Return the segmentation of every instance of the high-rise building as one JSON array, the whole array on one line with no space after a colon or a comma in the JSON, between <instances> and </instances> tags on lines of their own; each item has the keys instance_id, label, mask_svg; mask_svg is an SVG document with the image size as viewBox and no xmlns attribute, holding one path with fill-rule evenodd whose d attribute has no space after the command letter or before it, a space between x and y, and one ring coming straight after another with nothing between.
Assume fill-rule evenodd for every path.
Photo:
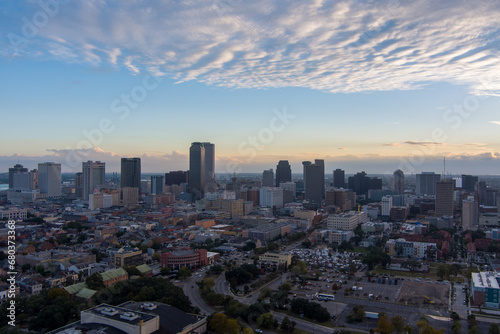
<instances>
[{"instance_id":1,"label":"high-rise building","mask_svg":"<svg viewBox=\"0 0 500 334\"><path fill-rule=\"evenodd\" d=\"M165 184L163 175L152 175L151 178L151 194L160 194L164 192L164 186Z\"/></svg>"},{"instance_id":2,"label":"high-rise building","mask_svg":"<svg viewBox=\"0 0 500 334\"><path fill-rule=\"evenodd\" d=\"M487 186L485 181L477 181L475 185L475 190L479 197L479 204L482 205L486 205L487 197L486 192L487 194Z\"/></svg>"},{"instance_id":3,"label":"high-rise building","mask_svg":"<svg viewBox=\"0 0 500 334\"><path fill-rule=\"evenodd\" d=\"M186 171L171 171L167 173L165 173L165 185L169 186L174 185L180 185L184 183L188 183L188 172Z\"/></svg>"},{"instance_id":4,"label":"high-rise building","mask_svg":"<svg viewBox=\"0 0 500 334\"><path fill-rule=\"evenodd\" d=\"M262 187L260 190L260 206L267 207L274 207L279 208L283 207L283 189L278 187L279 188L271 187Z\"/></svg>"},{"instance_id":5,"label":"high-rise building","mask_svg":"<svg viewBox=\"0 0 500 334\"><path fill-rule=\"evenodd\" d=\"M75 193L76 197L81 198L83 197L83 173L81 172L77 172L79 173L75 173Z\"/></svg>"},{"instance_id":6,"label":"high-rise building","mask_svg":"<svg viewBox=\"0 0 500 334\"><path fill-rule=\"evenodd\" d=\"M392 198L390 195L387 195L382 198L382 207L381 214L383 219L389 219L392 207L393 207Z\"/></svg>"},{"instance_id":7,"label":"high-rise building","mask_svg":"<svg viewBox=\"0 0 500 334\"><path fill-rule=\"evenodd\" d=\"M14 188L14 174L19 173L27 173L28 171L28 169L23 167L23 165L19 164L15 164L14 167L8 169L9 177L9 188Z\"/></svg>"},{"instance_id":8,"label":"high-rise building","mask_svg":"<svg viewBox=\"0 0 500 334\"><path fill-rule=\"evenodd\" d=\"M325 192L324 188L325 184L324 164L324 160L316 159L314 164L309 161L303 161L303 175L305 191L305 199L314 203L321 205L322 199L324 198Z\"/></svg>"},{"instance_id":9,"label":"high-rise building","mask_svg":"<svg viewBox=\"0 0 500 334\"><path fill-rule=\"evenodd\" d=\"M371 189L375 190L382 189L382 180L378 178L374 177L368 177L366 172L362 171L348 178L348 187L354 191L358 195L362 194L364 195L368 195L368 191Z\"/></svg>"},{"instance_id":10,"label":"high-rise building","mask_svg":"<svg viewBox=\"0 0 500 334\"><path fill-rule=\"evenodd\" d=\"M61 164L53 162L47 162L43 163L38 163L38 183L41 194L47 194L48 197L56 197L61 196Z\"/></svg>"},{"instance_id":11,"label":"high-rise building","mask_svg":"<svg viewBox=\"0 0 500 334\"><path fill-rule=\"evenodd\" d=\"M276 168L276 181L275 186L279 187L281 183L290 182L291 182L292 178L291 177L291 167L288 161L286 160L280 160L277 165Z\"/></svg>"},{"instance_id":12,"label":"high-rise building","mask_svg":"<svg viewBox=\"0 0 500 334\"><path fill-rule=\"evenodd\" d=\"M464 191L473 192L475 189L475 185L478 181L478 176L466 175L463 174L461 177L462 179L462 188Z\"/></svg>"},{"instance_id":13,"label":"high-rise building","mask_svg":"<svg viewBox=\"0 0 500 334\"><path fill-rule=\"evenodd\" d=\"M268 169L270 170L265 170L263 171L262 182L262 187L273 187L274 185L274 174L273 169Z\"/></svg>"},{"instance_id":14,"label":"high-rise building","mask_svg":"<svg viewBox=\"0 0 500 334\"><path fill-rule=\"evenodd\" d=\"M400 195L404 193L404 173L402 170L398 169L393 174L393 187L396 192Z\"/></svg>"},{"instance_id":15,"label":"high-rise building","mask_svg":"<svg viewBox=\"0 0 500 334\"><path fill-rule=\"evenodd\" d=\"M329 206L333 205L338 207L342 211L347 211L352 209L356 204L356 194L352 191L345 189L331 189L326 191L326 205Z\"/></svg>"},{"instance_id":16,"label":"high-rise building","mask_svg":"<svg viewBox=\"0 0 500 334\"><path fill-rule=\"evenodd\" d=\"M417 195L436 195L436 183L441 180L441 175L437 174L433 172L425 172L416 175L416 191Z\"/></svg>"},{"instance_id":17,"label":"high-rise building","mask_svg":"<svg viewBox=\"0 0 500 334\"><path fill-rule=\"evenodd\" d=\"M95 162L91 161L82 162L83 185L82 196L83 200L89 200L89 195L95 193L98 189L98 187L105 184L105 163L98 161Z\"/></svg>"},{"instance_id":18,"label":"high-rise building","mask_svg":"<svg viewBox=\"0 0 500 334\"><path fill-rule=\"evenodd\" d=\"M439 217L444 216L453 216L455 206L454 202L455 180L447 179L443 179L435 184L436 191L435 216Z\"/></svg>"},{"instance_id":19,"label":"high-rise building","mask_svg":"<svg viewBox=\"0 0 500 334\"><path fill-rule=\"evenodd\" d=\"M462 226L463 230L475 230L478 228L479 220L479 204L477 200L472 196L470 196L462 201Z\"/></svg>"},{"instance_id":20,"label":"high-rise building","mask_svg":"<svg viewBox=\"0 0 500 334\"><path fill-rule=\"evenodd\" d=\"M346 184L345 183L345 171L340 169L337 169L333 171L333 186L336 188L345 188Z\"/></svg>"},{"instance_id":21,"label":"high-rise building","mask_svg":"<svg viewBox=\"0 0 500 334\"><path fill-rule=\"evenodd\" d=\"M203 145L205 149L205 183L215 183L215 145L212 143L208 142L204 142Z\"/></svg>"},{"instance_id":22,"label":"high-rise building","mask_svg":"<svg viewBox=\"0 0 500 334\"><path fill-rule=\"evenodd\" d=\"M198 142L193 142L190 147L189 174L189 192L194 194L194 200L201 199L204 191L205 183L205 150L204 143Z\"/></svg>"},{"instance_id":23,"label":"high-rise building","mask_svg":"<svg viewBox=\"0 0 500 334\"><path fill-rule=\"evenodd\" d=\"M141 181L141 159L137 157L133 158L121 158L121 188L131 187L135 188L140 189Z\"/></svg>"}]
</instances>

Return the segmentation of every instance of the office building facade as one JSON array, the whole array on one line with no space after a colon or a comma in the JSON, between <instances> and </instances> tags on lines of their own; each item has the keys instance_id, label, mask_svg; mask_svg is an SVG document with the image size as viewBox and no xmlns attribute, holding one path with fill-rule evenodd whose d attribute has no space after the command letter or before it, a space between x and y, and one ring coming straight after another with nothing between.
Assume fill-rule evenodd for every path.
<instances>
[{"instance_id":1,"label":"office building facade","mask_svg":"<svg viewBox=\"0 0 500 334\"><path fill-rule=\"evenodd\" d=\"M19 173L26 173L28 172L28 168L23 167L23 165L19 164L15 164L11 169L10 167L8 171L9 179L9 188L14 188L14 174Z\"/></svg>"},{"instance_id":2,"label":"office building facade","mask_svg":"<svg viewBox=\"0 0 500 334\"><path fill-rule=\"evenodd\" d=\"M133 158L121 158L121 188L131 187L140 189L141 181L141 159L137 157Z\"/></svg>"},{"instance_id":3,"label":"office building facade","mask_svg":"<svg viewBox=\"0 0 500 334\"><path fill-rule=\"evenodd\" d=\"M279 187L281 183L291 182L292 178L291 177L291 167L288 161L286 160L280 160L277 165L276 168L276 182L274 186Z\"/></svg>"},{"instance_id":4,"label":"office building facade","mask_svg":"<svg viewBox=\"0 0 500 334\"><path fill-rule=\"evenodd\" d=\"M262 180L262 187L273 187L274 185L274 173L272 169L268 169L270 170L265 170L263 171Z\"/></svg>"},{"instance_id":5,"label":"office building facade","mask_svg":"<svg viewBox=\"0 0 500 334\"><path fill-rule=\"evenodd\" d=\"M453 216L454 212L455 205L454 198L455 184L455 180L448 179L444 179L444 180L437 182L435 186L436 195L435 208L435 216L439 217L444 216Z\"/></svg>"},{"instance_id":6,"label":"office building facade","mask_svg":"<svg viewBox=\"0 0 500 334\"><path fill-rule=\"evenodd\" d=\"M441 176L432 172L425 172L416 175L416 195L436 195L436 183L441 180Z\"/></svg>"},{"instance_id":7,"label":"office building facade","mask_svg":"<svg viewBox=\"0 0 500 334\"><path fill-rule=\"evenodd\" d=\"M160 194L164 192L164 184L165 186L164 176L162 175L152 175L151 178L151 194Z\"/></svg>"},{"instance_id":8,"label":"office building facade","mask_svg":"<svg viewBox=\"0 0 500 334\"><path fill-rule=\"evenodd\" d=\"M396 192L400 195L402 195L404 192L404 173L402 170L398 169L393 174L393 187Z\"/></svg>"},{"instance_id":9,"label":"office building facade","mask_svg":"<svg viewBox=\"0 0 500 334\"><path fill-rule=\"evenodd\" d=\"M320 207L325 194L325 183L324 164L324 160L316 159L314 164L309 161L303 161L303 174L305 193L305 199L311 202L318 204Z\"/></svg>"},{"instance_id":10,"label":"office building facade","mask_svg":"<svg viewBox=\"0 0 500 334\"><path fill-rule=\"evenodd\" d=\"M337 169L333 171L333 186L336 188L345 188L346 185L345 180L345 171L341 169Z\"/></svg>"},{"instance_id":11,"label":"office building facade","mask_svg":"<svg viewBox=\"0 0 500 334\"><path fill-rule=\"evenodd\" d=\"M89 200L89 195L94 193L98 191L98 187L105 184L105 163L98 161L95 162L91 161L86 162L82 162L82 196L83 200ZM75 181L75 187L76 185L76 179Z\"/></svg>"},{"instance_id":12,"label":"office building facade","mask_svg":"<svg viewBox=\"0 0 500 334\"><path fill-rule=\"evenodd\" d=\"M41 194L47 194L48 197L57 197L61 196L61 164L53 162L47 162L43 163L38 163L38 179L39 189Z\"/></svg>"}]
</instances>

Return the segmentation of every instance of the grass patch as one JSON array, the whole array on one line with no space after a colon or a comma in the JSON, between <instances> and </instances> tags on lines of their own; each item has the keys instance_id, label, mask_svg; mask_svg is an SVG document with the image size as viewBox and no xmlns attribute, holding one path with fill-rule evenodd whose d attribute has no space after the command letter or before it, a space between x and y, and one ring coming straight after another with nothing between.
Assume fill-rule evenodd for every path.
<instances>
[{"instance_id":1,"label":"grass patch","mask_svg":"<svg viewBox=\"0 0 500 334\"><path fill-rule=\"evenodd\" d=\"M368 254L369 252L367 248L361 247L354 247L354 252L362 254Z\"/></svg>"}]
</instances>

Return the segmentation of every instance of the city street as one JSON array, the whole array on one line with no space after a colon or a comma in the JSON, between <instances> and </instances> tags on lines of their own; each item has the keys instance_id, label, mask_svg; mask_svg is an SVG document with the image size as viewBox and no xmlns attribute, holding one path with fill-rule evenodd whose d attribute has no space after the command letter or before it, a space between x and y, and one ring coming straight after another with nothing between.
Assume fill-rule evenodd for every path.
<instances>
[{"instance_id":1,"label":"city street","mask_svg":"<svg viewBox=\"0 0 500 334\"><path fill-rule=\"evenodd\" d=\"M215 310L205 303L201 297L199 293L199 288L196 282L202 279L197 276L192 276L184 282L184 286L183 289L184 293L190 300L192 305L199 308L201 314L206 315L212 314Z\"/></svg>"}]
</instances>

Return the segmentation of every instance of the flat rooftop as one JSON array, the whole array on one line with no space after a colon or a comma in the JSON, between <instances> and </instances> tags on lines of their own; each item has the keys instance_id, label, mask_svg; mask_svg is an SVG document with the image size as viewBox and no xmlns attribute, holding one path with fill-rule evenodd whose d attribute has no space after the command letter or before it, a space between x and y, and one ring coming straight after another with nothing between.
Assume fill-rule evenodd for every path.
<instances>
[{"instance_id":1,"label":"flat rooftop","mask_svg":"<svg viewBox=\"0 0 500 334\"><path fill-rule=\"evenodd\" d=\"M500 289L500 287L495 274L490 272L481 272L479 273L472 273L472 277L474 285L474 287L481 288L485 288Z\"/></svg>"},{"instance_id":2,"label":"flat rooftop","mask_svg":"<svg viewBox=\"0 0 500 334\"><path fill-rule=\"evenodd\" d=\"M154 315L136 311L132 311L129 309L105 304L101 304L93 308L81 312L83 313L90 313L100 317L102 317L116 321L123 322L129 324L135 325L139 325L141 321L147 322L157 317ZM127 319L122 318L126 315Z\"/></svg>"}]
</instances>

